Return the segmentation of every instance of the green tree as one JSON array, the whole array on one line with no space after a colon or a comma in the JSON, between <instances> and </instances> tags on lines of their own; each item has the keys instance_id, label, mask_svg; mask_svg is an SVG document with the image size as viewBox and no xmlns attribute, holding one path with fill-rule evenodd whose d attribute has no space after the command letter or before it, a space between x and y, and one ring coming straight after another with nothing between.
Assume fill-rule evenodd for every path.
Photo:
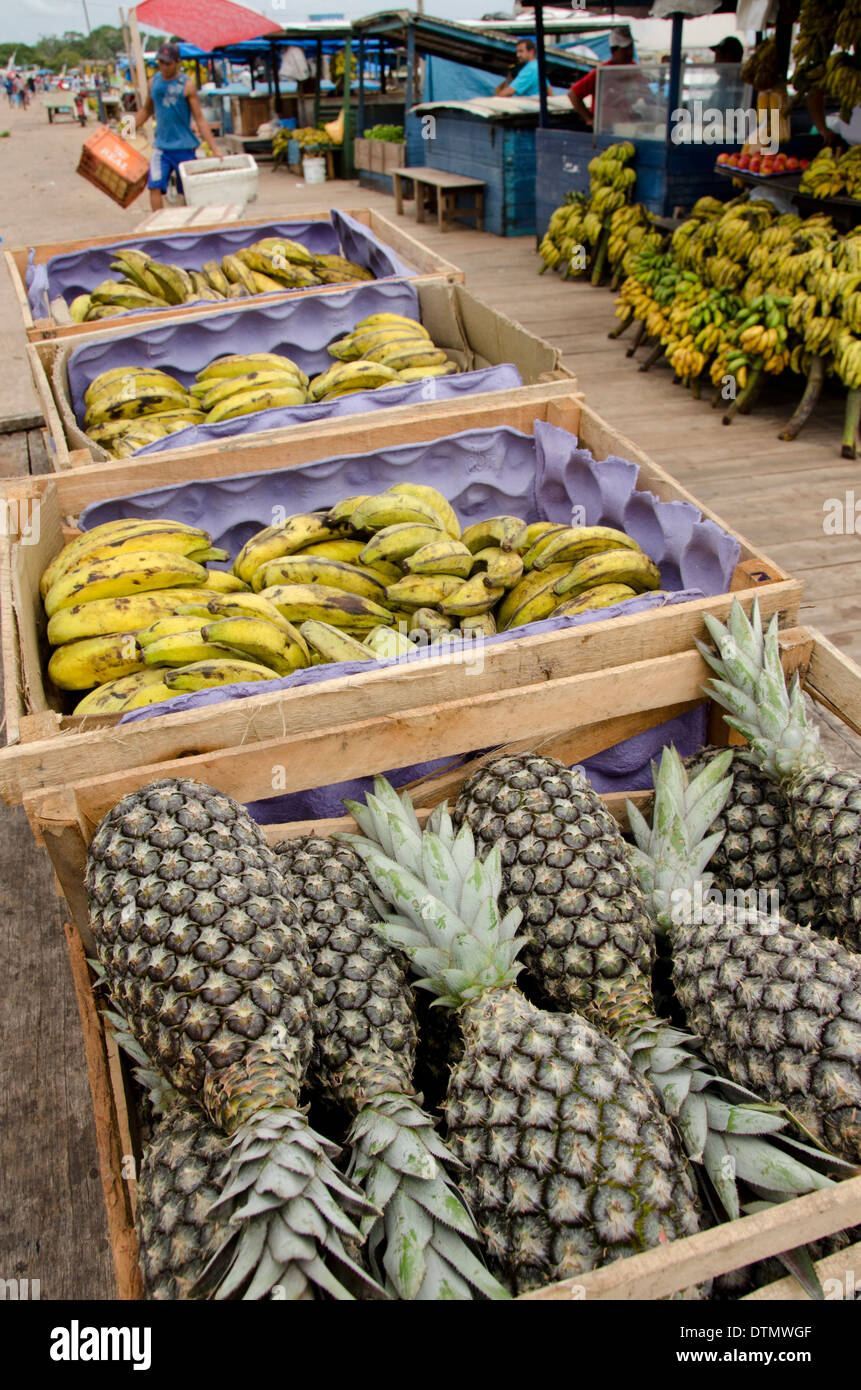
<instances>
[{"instance_id":1,"label":"green tree","mask_svg":"<svg viewBox=\"0 0 861 1390\"><path fill-rule=\"evenodd\" d=\"M81 66L84 61L84 57L78 50L71 48L63 48L54 57L51 65L55 68L62 68L64 65L70 68Z\"/></svg>"}]
</instances>

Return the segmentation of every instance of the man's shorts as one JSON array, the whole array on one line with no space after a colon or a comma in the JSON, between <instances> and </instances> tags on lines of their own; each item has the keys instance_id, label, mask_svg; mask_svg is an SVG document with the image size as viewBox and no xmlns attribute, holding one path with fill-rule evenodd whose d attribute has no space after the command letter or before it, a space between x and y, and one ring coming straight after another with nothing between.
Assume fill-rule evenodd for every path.
<instances>
[{"instance_id":1,"label":"man's shorts","mask_svg":"<svg viewBox=\"0 0 861 1390\"><path fill-rule=\"evenodd\" d=\"M183 192L182 183L179 171L180 163L194 160L196 156L196 147L189 149L154 149L151 157L147 188L166 192L172 171L176 171L179 193Z\"/></svg>"}]
</instances>

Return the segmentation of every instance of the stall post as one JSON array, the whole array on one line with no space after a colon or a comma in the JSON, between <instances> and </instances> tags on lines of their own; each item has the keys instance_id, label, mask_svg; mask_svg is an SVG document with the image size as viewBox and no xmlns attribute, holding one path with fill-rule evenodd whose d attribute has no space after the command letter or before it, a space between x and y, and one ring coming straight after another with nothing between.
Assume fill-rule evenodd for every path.
<instances>
[{"instance_id":1,"label":"stall post","mask_svg":"<svg viewBox=\"0 0 861 1390\"><path fill-rule=\"evenodd\" d=\"M352 67L352 36L348 34L345 47L344 88L344 125L343 148L343 174L345 178L351 178L354 172L353 157L353 134L351 116L352 112L351 99Z\"/></svg>"},{"instance_id":2,"label":"stall post","mask_svg":"<svg viewBox=\"0 0 861 1390\"><path fill-rule=\"evenodd\" d=\"M682 33L684 17L681 13L674 12L671 17L670 67L667 114L667 145L671 145L674 122L674 114L679 107L682 87Z\"/></svg>"},{"instance_id":3,"label":"stall post","mask_svg":"<svg viewBox=\"0 0 861 1390\"><path fill-rule=\"evenodd\" d=\"M318 38L316 41L316 76L313 109L313 124L315 128L319 128L320 118L321 85L322 73L322 39Z\"/></svg>"},{"instance_id":4,"label":"stall post","mask_svg":"<svg viewBox=\"0 0 861 1390\"><path fill-rule=\"evenodd\" d=\"M542 4L538 2L535 6L535 21L539 90L539 128L546 128L548 124L547 87L546 69L545 36Z\"/></svg>"},{"instance_id":5,"label":"stall post","mask_svg":"<svg viewBox=\"0 0 861 1390\"><path fill-rule=\"evenodd\" d=\"M356 135L362 137L364 133L365 119L365 102L364 79L365 53L365 43L364 32L360 31L358 42L358 82L356 128Z\"/></svg>"},{"instance_id":6,"label":"stall post","mask_svg":"<svg viewBox=\"0 0 861 1390\"><path fill-rule=\"evenodd\" d=\"M385 94L386 90L385 52L385 41L381 38L379 42L380 86L381 94Z\"/></svg>"},{"instance_id":7,"label":"stall post","mask_svg":"<svg viewBox=\"0 0 861 1390\"><path fill-rule=\"evenodd\" d=\"M274 108L276 113L280 117L282 113L282 101L279 82L279 64L276 44L274 40L270 40L270 56L272 80L271 81L271 88L274 95Z\"/></svg>"}]
</instances>

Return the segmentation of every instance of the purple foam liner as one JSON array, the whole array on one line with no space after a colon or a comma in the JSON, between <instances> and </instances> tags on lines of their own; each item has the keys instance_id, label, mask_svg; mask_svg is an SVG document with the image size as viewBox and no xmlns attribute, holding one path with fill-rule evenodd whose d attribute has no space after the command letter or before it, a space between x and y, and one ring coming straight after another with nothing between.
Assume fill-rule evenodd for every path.
<instances>
[{"instance_id":1,"label":"purple foam liner","mask_svg":"<svg viewBox=\"0 0 861 1390\"><path fill-rule=\"evenodd\" d=\"M686 501L663 502L650 493L635 491L639 465L615 456L598 461L569 432L536 420L532 436L506 427L462 432L444 439L320 461L287 469L154 489L89 506L81 516L83 530L120 517L167 516L208 529L215 543L235 553L250 536L272 522L275 506L287 514L329 506L340 497L362 491L380 491L403 478L430 480L451 501L463 525L497 513L515 513L528 522L545 519L569 522L573 510L579 522L624 528L659 565L665 595L644 594L600 612L600 621L728 591L739 554L738 542ZM704 711L699 708L589 758L582 765L598 790L651 786L649 762L671 738L685 754L702 745L705 733ZM190 694L122 716L121 724L260 694L362 673L372 664L354 662L315 667L270 682L235 685ZM370 788L371 780L363 779L255 803L254 814L262 822L340 815L342 797ZM597 621L595 611L569 617L552 618L485 639L488 646ZM426 775L436 763L397 770L398 784ZM434 659L435 653L428 648L409 655L408 660ZM467 642L463 651L475 660L476 646ZM459 659L455 650L444 659Z\"/></svg>"},{"instance_id":2,"label":"purple foam liner","mask_svg":"<svg viewBox=\"0 0 861 1390\"><path fill-rule=\"evenodd\" d=\"M317 220L277 221L249 227L227 227L213 231L180 233L167 237L123 238L109 244L58 255L39 265L34 264L34 250L30 248L26 277L29 305L34 317L50 317L50 301L61 296L69 303L78 295L89 292L106 279L114 277L109 265L118 249L139 249L156 260L175 264L185 269L200 269L206 260L221 261L223 256L248 247L266 237L279 236L299 242L313 254L341 254L371 272L377 280L398 276L411 277L418 272L403 261L365 226L347 213L332 209L329 222ZM127 311L131 314L153 312L147 309Z\"/></svg>"}]
</instances>

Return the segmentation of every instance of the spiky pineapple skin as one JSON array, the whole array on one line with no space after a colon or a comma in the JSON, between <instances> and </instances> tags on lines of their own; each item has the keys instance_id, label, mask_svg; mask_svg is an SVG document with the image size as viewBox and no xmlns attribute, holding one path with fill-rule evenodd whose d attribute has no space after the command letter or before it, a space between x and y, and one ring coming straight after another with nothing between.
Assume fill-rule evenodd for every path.
<instances>
[{"instance_id":1,"label":"spiky pineapple skin","mask_svg":"<svg viewBox=\"0 0 861 1390\"><path fill-rule=\"evenodd\" d=\"M318 837L304 837L282 842L275 849L290 898L296 906L307 938L311 963L311 993L314 1012L314 1048L309 1071L330 1098L345 1104L354 1115L370 1097L390 1091L413 1095L413 1072L416 1057L417 1023L404 957L383 943L371 924L380 919L372 901L372 885L359 856L352 848Z\"/></svg>"},{"instance_id":2,"label":"spiky pineapple skin","mask_svg":"<svg viewBox=\"0 0 861 1390\"><path fill-rule=\"evenodd\" d=\"M138 1176L136 1221L141 1269L145 1296L154 1300L185 1300L193 1297L196 1282L227 1233L230 1210L229 1204L211 1214L210 1207L220 1197L231 1142L209 1121L203 1111L194 1102L180 1101L161 1118L143 1155Z\"/></svg>"},{"instance_id":3,"label":"spiky pineapple skin","mask_svg":"<svg viewBox=\"0 0 861 1390\"><path fill-rule=\"evenodd\" d=\"M310 962L303 932L274 857L258 828L239 804L210 787L185 779L166 779L127 795L105 817L91 840L86 881L95 944L117 1002L139 1042L181 1094L197 1097L217 1077L240 1077L249 1052L264 1056L264 1073L273 1048L278 1053L281 1075L270 1065L274 1092L298 1091L311 1051ZM234 1129L238 1119L223 1086L212 1107L221 1109L217 1121ZM257 1082L249 1078L245 1089L250 1097Z\"/></svg>"},{"instance_id":4,"label":"spiky pineapple skin","mask_svg":"<svg viewBox=\"0 0 861 1390\"><path fill-rule=\"evenodd\" d=\"M677 923L671 930L673 983L690 1028L700 1036L708 1059L734 1079L770 1100L788 1105L814 1134L848 1162L861 1162L861 957L805 927L766 918L745 924L716 906L713 921Z\"/></svg>"},{"instance_id":5,"label":"spiky pineapple skin","mask_svg":"<svg viewBox=\"0 0 861 1390\"><path fill-rule=\"evenodd\" d=\"M569 1277L699 1229L697 1200L685 1162L655 1096L619 1047L579 1017L539 1010L514 989L493 990L461 1010L465 1053L452 1072L446 1106L450 1145L467 1170L460 1184L483 1233L494 1270L515 1294Z\"/></svg>"},{"instance_id":6,"label":"spiky pineapple skin","mask_svg":"<svg viewBox=\"0 0 861 1390\"><path fill-rule=\"evenodd\" d=\"M853 951L861 951L861 779L857 774L824 765L798 773L785 785L793 835L817 903L817 926L834 933Z\"/></svg>"},{"instance_id":7,"label":"spiky pineapple skin","mask_svg":"<svg viewBox=\"0 0 861 1390\"><path fill-rule=\"evenodd\" d=\"M722 832L724 836L708 866L716 888L721 892L752 891L770 895L776 893L780 912L789 922L813 923L817 911L816 898L811 892L808 873L797 844L791 823L789 805L771 779L741 750L735 750L729 774L732 784L727 802L712 826L712 833ZM725 749L707 747L684 763L691 777L705 768Z\"/></svg>"},{"instance_id":8,"label":"spiky pineapple skin","mask_svg":"<svg viewBox=\"0 0 861 1390\"><path fill-rule=\"evenodd\" d=\"M595 977L619 979L649 976L655 941L644 898L615 822L585 778L556 760L533 755L499 757L477 771L464 784L453 815L455 825L470 824L480 859L498 844L503 866L503 910L518 906L524 915L521 933L529 941L521 956L528 973L548 999L565 1010L588 1007Z\"/></svg>"}]
</instances>

